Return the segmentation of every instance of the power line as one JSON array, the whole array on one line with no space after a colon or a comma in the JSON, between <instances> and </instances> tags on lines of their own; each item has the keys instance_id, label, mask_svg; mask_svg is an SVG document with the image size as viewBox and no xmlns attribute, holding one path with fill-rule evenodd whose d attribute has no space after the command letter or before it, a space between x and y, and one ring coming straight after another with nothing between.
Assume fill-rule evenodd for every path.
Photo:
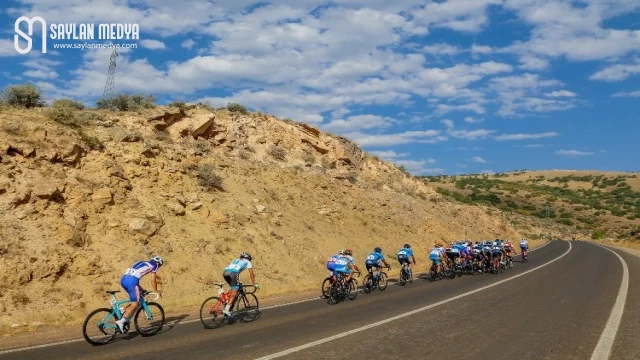
<instances>
[{"instance_id":1,"label":"power line","mask_svg":"<svg viewBox=\"0 0 640 360\"><path fill-rule=\"evenodd\" d=\"M116 59L118 55L117 44L114 44L113 52L111 53L107 79L104 90L103 94L103 98L111 98L113 95L113 91L115 84L115 79Z\"/></svg>"}]
</instances>

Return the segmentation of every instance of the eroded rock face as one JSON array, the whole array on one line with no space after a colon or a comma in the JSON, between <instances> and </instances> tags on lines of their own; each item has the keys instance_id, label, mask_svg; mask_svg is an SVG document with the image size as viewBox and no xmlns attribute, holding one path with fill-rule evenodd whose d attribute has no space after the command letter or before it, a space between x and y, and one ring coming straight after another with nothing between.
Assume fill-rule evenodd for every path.
<instances>
[{"instance_id":1,"label":"eroded rock face","mask_svg":"<svg viewBox=\"0 0 640 360\"><path fill-rule=\"evenodd\" d=\"M135 218L131 219L128 226L129 232L132 235L142 234L148 236L152 236L156 233L157 229L156 225L147 219Z\"/></svg>"}]
</instances>

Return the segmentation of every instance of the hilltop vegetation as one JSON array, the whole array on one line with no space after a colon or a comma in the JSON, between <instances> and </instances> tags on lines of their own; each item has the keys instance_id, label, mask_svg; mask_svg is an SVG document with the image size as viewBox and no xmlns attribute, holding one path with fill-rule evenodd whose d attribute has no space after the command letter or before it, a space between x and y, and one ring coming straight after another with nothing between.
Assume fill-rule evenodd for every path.
<instances>
[{"instance_id":1,"label":"hilltop vegetation","mask_svg":"<svg viewBox=\"0 0 640 360\"><path fill-rule=\"evenodd\" d=\"M435 187L438 193L466 204L482 204L495 207L504 211L546 219L575 228L578 234L595 239L609 238L619 240L640 240L640 178L634 173L559 172L561 171L537 172L520 171L511 173L500 173L491 175L440 176L422 178L426 183Z\"/></svg>"}]
</instances>

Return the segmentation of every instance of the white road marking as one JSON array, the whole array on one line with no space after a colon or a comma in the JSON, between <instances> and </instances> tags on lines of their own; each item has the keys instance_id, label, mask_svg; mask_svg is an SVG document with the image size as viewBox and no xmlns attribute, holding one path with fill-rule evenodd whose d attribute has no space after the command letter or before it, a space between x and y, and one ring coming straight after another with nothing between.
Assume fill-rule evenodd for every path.
<instances>
[{"instance_id":1,"label":"white road marking","mask_svg":"<svg viewBox=\"0 0 640 360\"><path fill-rule=\"evenodd\" d=\"M543 264L531 269L503 280L498 281L489 285L452 297L430 305L422 307L412 311L370 324L348 331L305 344L276 353L255 359L256 360L268 360L277 358L316 346L325 343L360 332L386 324L436 307L496 286L515 279L530 273L548 265L566 256L572 249L571 242L567 242L569 246L568 250L558 257Z\"/></svg>"},{"instance_id":2,"label":"white road marking","mask_svg":"<svg viewBox=\"0 0 640 360\"><path fill-rule=\"evenodd\" d=\"M0 355L17 352L49 347L77 342L84 341L84 338L77 338L79 339L74 339L57 342L24 347L1 351L0 350ZM300 303L308 302L316 300L321 300L325 298L319 297L315 297L313 298L306 299L265 307L260 309L261 311L281 307L288 306ZM187 324L200 321L199 317L198 319L194 319L183 321L178 320L174 322L165 324L168 326L173 326L178 325ZM540 246L536 248L530 250L529 252L535 251L549 244L552 241L548 241ZM520 256L517 253L513 256ZM398 283L390 283L393 285Z\"/></svg>"},{"instance_id":3,"label":"white road marking","mask_svg":"<svg viewBox=\"0 0 640 360\"><path fill-rule=\"evenodd\" d=\"M608 248L599 245L593 244L594 245L610 251L617 256L621 263L623 268L623 274L618 294L615 302L611 310L610 316L591 357L591 360L606 360L610 358L611 351L623 314L627 296L629 284L629 273L626 261L616 252Z\"/></svg>"}]
</instances>

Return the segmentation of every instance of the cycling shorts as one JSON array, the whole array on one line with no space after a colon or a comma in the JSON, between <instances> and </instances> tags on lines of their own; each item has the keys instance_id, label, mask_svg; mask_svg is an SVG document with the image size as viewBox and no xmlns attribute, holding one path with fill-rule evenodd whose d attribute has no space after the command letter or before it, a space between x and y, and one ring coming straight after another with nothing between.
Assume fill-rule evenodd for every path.
<instances>
[{"instance_id":1,"label":"cycling shorts","mask_svg":"<svg viewBox=\"0 0 640 360\"><path fill-rule=\"evenodd\" d=\"M446 253L448 258L453 260L454 259L460 257L460 253Z\"/></svg>"},{"instance_id":2,"label":"cycling shorts","mask_svg":"<svg viewBox=\"0 0 640 360\"><path fill-rule=\"evenodd\" d=\"M431 259L434 265L440 265L441 263L441 262L440 258L436 257L432 257L429 259Z\"/></svg>"},{"instance_id":3,"label":"cycling shorts","mask_svg":"<svg viewBox=\"0 0 640 360\"><path fill-rule=\"evenodd\" d=\"M239 273L237 272L226 272L226 270L223 274L224 280L228 283L232 290L239 290L240 288L239 283Z\"/></svg>"},{"instance_id":4,"label":"cycling shorts","mask_svg":"<svg viewBox=\"0 0 640 360\"><path fill-rule=\"evenodd\" d=\"M350 268L346 267L337 267L336 269L335 267L334 273L337 277L339 274L343 274L347 275L352 273L352 271Z\"/></svg>"},{"instance_id":5,"label":"cycling shorts","mask_svg":"<svg viewBox=\"0 0 640 360\"><path fill-rule=\"evenodd\" d=\"M380 264L371 264L365 263L365 266L368 272L371 272L373 270L377 270L382 267L381 266Z\"/></svg>"},{"instance_id":6,"label":"cycling shorts","mask_svg":"<svg viewBox=\"0 0 640 360\"><path fill-rule=\"evenodd\" d=\"M526 251L528 250L528 246L522 246L521 244L520 249L521 247L521 251Z\"/></svg>"},{"instance_id":7,"label":"cycling shorts","mask_svg":"<svg viewBox=\"0 0 640 360\"><path fill-rule=\"evenodd\" d=\"M129 296L131 302L138 302L140 298L140 288L139 283L140 279L134 276L128 275L124 275L121 280L121 286L125 289Z\"/></svg>"},{"instance_id":8,"label":"cycling shorts","mask_svg":"<svg viewBox=\"0 0 640 360\"><path fill-rule=\"evenodd\" d=\"M410 264L411 262L409 257L405 255L404 256L400 255L397 258L397 259L401 265L407 263L405 264Z\"/></svg>"},{"instance_id":9,"label":"cycling shorts","mask_svg":"<svg viewBox=\"0 0 640 360\"><path fill-rule=\"evenodd\" d=\"M330 271L333 272L336 266L335 262L327 262L326 268Z\"/></svg>"}]
</instances>

